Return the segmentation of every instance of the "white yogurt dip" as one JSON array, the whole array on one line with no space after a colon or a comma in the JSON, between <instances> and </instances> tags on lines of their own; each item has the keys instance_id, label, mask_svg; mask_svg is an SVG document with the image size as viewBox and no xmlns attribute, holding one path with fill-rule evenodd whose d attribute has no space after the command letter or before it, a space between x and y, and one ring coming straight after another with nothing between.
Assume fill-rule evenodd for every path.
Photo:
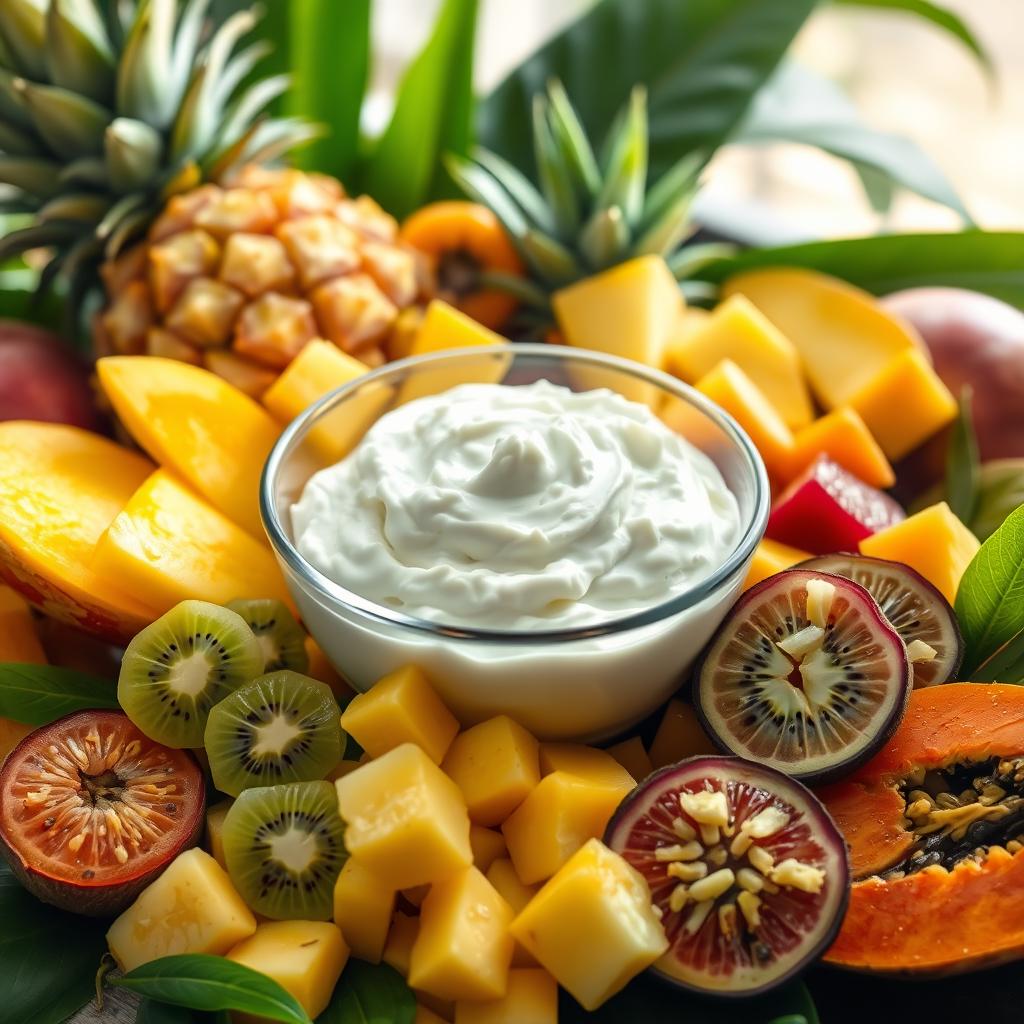
<instances>
[{"instance_id":1,"label":"white yogurt dip","mask_svg":"<svg viewBox=\"0 0 1024 1024\"><path fill-rule=\"evenodd\" d=\"M738 504L711 460L661 422L648 407L604 389L578 393L545 381L523 386L468 384L402 405L377 421L346 459L313 475L291 512L296 549L322 574L360 596L413 616L454 625L516 631L581 626L621 617L659 604L710 575L735 548L741 529Z\"/></svg>"}]
</instances>

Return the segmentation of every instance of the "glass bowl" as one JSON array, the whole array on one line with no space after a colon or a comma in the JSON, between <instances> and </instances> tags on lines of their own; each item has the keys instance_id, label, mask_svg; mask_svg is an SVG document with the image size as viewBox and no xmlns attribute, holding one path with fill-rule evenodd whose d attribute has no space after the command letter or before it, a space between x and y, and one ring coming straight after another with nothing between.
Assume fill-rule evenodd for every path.
<instances>
[{"instance_id":1,"label":"glass bowl","mask_svg":"<svg viewBox=\"0 0 1024 1024\"><path fill-rule=\"evenodd\" d=\"M361 692L393 670L410 663L418 665L464 725L506 713L544 739L596 740L618 733L645 717L672 695L738 595L768 518L769 486L764 464L749 438L726 413L695 390L668 375L624 359L585 350L542 344L520 344L448 350L395 362L357 378L315 403L286 428L267 461L261 485L261 509L265 528L304 622L331 662L352 686ZM657 605L629 615L579 627L516 631L472 628L412 617L367 599L324 576L301 556L293 543L291 509L311 475L352 451L375 420L406 400L441 393L461 383L525 384L543 378L581 392L602 386L649 405L666 424L707 454L715 463L740 506L740 534L734 549L708 577Z\"/></svg>"}]
</instances>

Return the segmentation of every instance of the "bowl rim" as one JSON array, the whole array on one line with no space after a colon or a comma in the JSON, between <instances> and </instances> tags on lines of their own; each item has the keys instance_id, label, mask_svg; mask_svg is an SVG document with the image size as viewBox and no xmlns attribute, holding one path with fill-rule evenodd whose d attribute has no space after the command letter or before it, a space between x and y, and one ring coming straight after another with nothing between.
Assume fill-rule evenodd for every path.
<instances>
[{"instance_id":1,"label":"bowl rim","mask_svg":"<svg viewBox=\"0 0 1024 1024\"><path fill-rule=\"evenodd\" d=\"M290 422L279 437L265 463L260 482L259 502L262 521L275 553L296 576L321 597L384 625L428 635L488 644L541 645L610 636L651 625L700 604L728 580L753 553L766 528L770 502L770 487L765 463L750 438L731 415L694 388L671 375L629 359L587 349L561 345L520 342L448 349L393 361L361 375L322 396ZM276 482L291 453L318 419L366 384L387 379L402 372L425 369L466 358L506 355L538 357L555 362L573 361L619 371L654 386L694 407L719 427L742 454L753 477L753 512L729 555L710 575L655 605L631 613L573 627L529 630L485 629L411 616L359 595L321 573L301 555L285 529L273 498Z\"/></svg>"}]
</instances>

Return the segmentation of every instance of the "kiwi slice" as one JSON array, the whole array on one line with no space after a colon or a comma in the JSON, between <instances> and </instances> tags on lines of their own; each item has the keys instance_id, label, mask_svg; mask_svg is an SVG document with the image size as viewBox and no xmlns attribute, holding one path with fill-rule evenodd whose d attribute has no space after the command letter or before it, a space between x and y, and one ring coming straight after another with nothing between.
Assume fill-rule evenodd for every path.
<instances>
[{"instance_id":1,"label":"kiwi slice","mask_svg":"<svg viewBox=\"0 0 1024 1024\"><path fill-rule=\"evenodd\" d=\"M287 669L305 673L309 667L309 658L305 645L305 633L283 602L273 599L232 600L226 606L238 613L247 623L257 638L264 653L264 673Z\"/></svg>"},{"instance_id":2,"label":"kiwi slice","mask_svg":"<svg viewBox=\"0 0 1024 1024\"><path fill-rule=\"evenodd\" d=\"M329 686L293 671L284 670L261 676L236 690L215 706L209 714L204 740L214 784L221 792L235 796L247 789L291 782L321 780L341 759L343 743L339 708Z\"/></svg>"},{"instance_id":3,"label":"kiwi slice","mask_svg":"<svg viewBox=\"0 0 1024 1024\"><path fill-rule=\"evenodd\" d=\"M247 790L240 795L226 814L223 829L224 858L232 881L252 911L276 920L328 920L333 914L333 888L347 856L335 787L327 781L293 783Z\"/></svg>"},{"instance_id":4,"label":"kiwi slice","mask_svg":"<svg viewBox=\"0 0 1024 1024\"><path fill-rule=\"evenodd\" d=\"M242 617L232 610L203 601L189 600L180 603L135 636L124 653L118 683L118 702L134 724L149 738L172 748L196 748L202 746L209 711L233 690L263 672L263 653L255 636Z\"/></svg>"}]
</instances>

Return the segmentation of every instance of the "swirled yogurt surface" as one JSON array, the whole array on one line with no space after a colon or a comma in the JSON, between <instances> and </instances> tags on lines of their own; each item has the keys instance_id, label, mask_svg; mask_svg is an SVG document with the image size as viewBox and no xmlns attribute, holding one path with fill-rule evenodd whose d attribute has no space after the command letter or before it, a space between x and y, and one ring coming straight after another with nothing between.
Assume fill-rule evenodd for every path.
<instances>
[{"instance_id":1,"label":"swirled yogurt surface","mask_svg":"<svg viewBox=\"0 0 1024 1024\"><path fill-rule=\"evenodd\" d=\"M578 393L544 381L524 386L468 384L400 406L377 421L346 459L313 475L291 513L297 550L321 573L359 595L407 614L448 624L512 630L586 625L654 606L712 573L735 547L741 530L737 503L711 460L663 424L648 407L604 389Z\"/></svg>"}]
</instances>

